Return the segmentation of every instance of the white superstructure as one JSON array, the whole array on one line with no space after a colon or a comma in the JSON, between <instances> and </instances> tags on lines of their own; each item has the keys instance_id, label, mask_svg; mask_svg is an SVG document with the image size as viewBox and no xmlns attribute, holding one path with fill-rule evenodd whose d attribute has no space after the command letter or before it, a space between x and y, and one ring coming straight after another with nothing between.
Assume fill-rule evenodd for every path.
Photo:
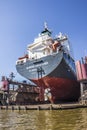
<instances>
[{"instance_id":1,"label":"white superstructure","mask_svg":"<svg viewBox=\"0 0 87 130\"><path fill-rule=\"evenodd\" d=\"M28 52L27 56L23 57L20 57L17 62L18 64L23 62L23 63L27 61L25 60L31 60L40 58L44 57L48 55L53 55L51 54L57 53L61 50L65 51L66 53L70 53L70 49L69 47L68 40L67 36L62 34L63 33L59 33L59 35L55 38L53 39L51 35L51 31L49 31L49 30L46 24L45 23L45 27L44 31L43 31L39 34L37 38L35 38L33 43L29 44L27 47L27 54Z\"/></svg>"}]
</instances>

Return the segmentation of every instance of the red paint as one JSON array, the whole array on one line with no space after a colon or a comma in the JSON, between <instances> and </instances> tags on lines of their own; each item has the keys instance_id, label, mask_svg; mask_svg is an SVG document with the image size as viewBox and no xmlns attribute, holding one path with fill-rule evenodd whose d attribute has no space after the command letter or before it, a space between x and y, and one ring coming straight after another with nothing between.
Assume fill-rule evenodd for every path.
<instances>
[{"instance_id":1,"label":"red paint","mask_svg":"<svg viewBox=\"0 0 87 130\"><path fill-rule=\"evenodd\" d=\"M86 64L81 64L82 71L83 79L87 79L87 73L86 68Z\"/></svg>"},{"instance_id":2,"label":"red paint","mask_svg":"<svg viewBox=\"0 0 87 130\"><path fill-rule=\"evenodd\" d=\"M4 91L7 91L8 89L8 81L6 80L2 81L0 83L0 89Z\"/></svg>"},{"instance_id":3,"label":"red paint","mask_svg":"<svg viewBox=\"0 0 87 130\"><path fill-rule=\"evenodd\" d=\"M87 81L87 64L81 64L81 62L79 61L77 61L76 64L77 76L78 81L79 80L83 80L86 79Z\"/></svg>"},{"instance_id":4,"label":"red paint","mask_svg":"<svg viewBox=\"0 0 87 130\"><path fill-rule=\"evenodd\" d=\"M25 56L17 58L20 60L25 59L25 58L28 59L28 55L26 54Z\"/></svg>"},{"instance_id":5,"label":"red paint","mask_svg":"<svg viewBox=\"0 0 87 130\"><path fill-rule=\"evenodd\" d=\"M76 64L77 77L78 80L81 80L83 78L81 65L80 61L77 61Z\"/></svg>"},{"instance_id":6,"label":"red paint","mask_svg":"<svg viewBox=\"0 0 87 130\"><path fill-rule=\"evenodd\" d=\"M45 78L34 80L32 80L33 82L37 84L37 86L39 86L41 90L40 92L40 96L41 100L44 100L44 92L45 88L50 88L51 90L52 97L54 101L57 100L57 101L60 100L58 101L63 100L61 101L65 100L63 101L68 100L66 101L70 100L74 100L78 99L80 94L80 90L79 83L77 81L68 79L61 78L57 78L53 77L55 78L47 77L43 77Z\"/></svg>"}]
</instances>

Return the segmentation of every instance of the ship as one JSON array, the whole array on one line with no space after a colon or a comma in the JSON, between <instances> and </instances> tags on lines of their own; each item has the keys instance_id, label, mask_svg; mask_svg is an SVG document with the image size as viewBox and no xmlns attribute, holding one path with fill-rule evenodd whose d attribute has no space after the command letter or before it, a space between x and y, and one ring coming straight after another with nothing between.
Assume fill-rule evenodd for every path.
<instances>
[{"instance_id":1,"label":"ship","mask_svg":"<svg viewBox=\"0 0 87 130\"><path fill-rule=\"evenodd\" d=\"M42 30L40 34L38 34L37 38L34 39L33 43L27 45L27 51L26 55L23 56L18 58L18 59L16 62L16 69L19 74L29 80L36 84L40 89L40 101L44 101L49 99L53 102L68 101L77 101L80 95L80 88L79 84L77 80L76 73L75 61L73 57L71 49L71 45L68 37L66 34L62 34L60 31L59 34L54 37L52 35L52 31L48 28L47 23L44 23L44 27L43 32Z\"/></svg>"}]
</instances>

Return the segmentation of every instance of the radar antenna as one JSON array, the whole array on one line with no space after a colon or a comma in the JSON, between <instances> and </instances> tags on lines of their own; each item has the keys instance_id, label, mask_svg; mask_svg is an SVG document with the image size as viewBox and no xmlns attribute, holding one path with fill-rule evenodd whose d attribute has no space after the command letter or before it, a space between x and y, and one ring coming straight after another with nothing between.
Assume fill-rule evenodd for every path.
<instances>
[{"instance_id":1,"label":"radar antenna","mask_svg":"<svg viewBox=\"0 0 87 130\"><path fill-rule=\"evenodd\" d=\"M44 22L44 28L47 29L48 29L47 24L48 23Z\"/></svg>"},{"instance_id":2,"label":"radar antenna","mask_svg":"<svg viewBox=\"0 0 87 130\"><path fill-rule=\"evenodd\" d=\"M48 29L47 24L48 23L44 22L44 29L41 33L41 34L46 33L50 36L51 35L51 31Z\"/></svg>"}]
</instances>

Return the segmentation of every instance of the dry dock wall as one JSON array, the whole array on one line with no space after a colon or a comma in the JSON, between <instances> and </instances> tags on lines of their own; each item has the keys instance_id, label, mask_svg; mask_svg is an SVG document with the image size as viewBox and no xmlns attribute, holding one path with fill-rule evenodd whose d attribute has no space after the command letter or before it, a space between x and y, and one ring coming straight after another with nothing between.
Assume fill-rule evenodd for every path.
<instances>
[{"instance_id":1,"label":"dry dock wall","mask_svg":"<svg viewBox=\"0 0 87 130\"><path fill-rule=\"evenodd\" d=\"M76 61L76 66L77 78L78 81L83 80L87 80L87 64L86 63L82 64L84 63L81 63L81 61Z\"/></svg>"}]
</instances>

